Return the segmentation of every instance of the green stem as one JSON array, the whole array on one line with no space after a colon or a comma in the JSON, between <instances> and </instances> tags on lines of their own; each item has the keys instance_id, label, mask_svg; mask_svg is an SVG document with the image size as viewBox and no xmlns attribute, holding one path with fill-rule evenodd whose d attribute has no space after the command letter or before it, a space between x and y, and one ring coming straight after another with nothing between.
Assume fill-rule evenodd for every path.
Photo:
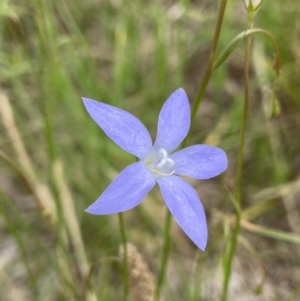
<instances>
[{"instance_id":1,"label":"green stem","mask_svg":"<svg viewBox=\"0 0 300 301\"><path fill-rule=\"evenodd\" d=\"M208 84L212 74L214 70L213 67L220 34L224 15L227 2L227 0L222 0L221 3L218 16L215 32L211 49L210 51L209 60L206 70L194 103L192 108L191 119L191 125L193 124L198 108L201 103ZM172 219L171 214L168 210L167 212L165 222L164 245L159 276L155 296L155 300L159 301L161 291L165 278L170 250L170 232ZM187 144L187 138L182 142L181 147L185 147Z\"/></svg>"},{"instance_id":2,"label":"green stem","mask_svg":"<svg viewBox=\"0 0 300 301\"><path fill-rule=\"evenodd\" d=\"M129 291L128 271L128 266L127 257L128 259L127 250L127 241L125 229L125 226L122 212L120 213L118 213L119 222L119 226L121 237L123 247L124 251L123 262L123 270L124 290L124 301L126 301L128 297Z\"/></svg>"},{"instance_id":3,"label":"green stem","mask_svg":"<svg viewBox=\"0 0 300 301\"><path fill-rule=\"evenodd\" d=\"M228 288L232 270L232 263L234 256L237 244L238 237L240 229L241 214L242 196L241 194L242 190L241 186L242 186L243 159L245 136L249 103L249 65L252 36L247 36L245 53L244 78L244 103L242 121L240 132L240 142L239 146L237 168L236 185L236 199L238 207L238 210L236 210L236 216L234 228L229 246L228 254L225 254L224 267L224 275L222 295L221 301L227 301ZM253 26L253 18L249 15L248 23L248 27L250 30Z\"/></svg>"},{"instance_id":4,"label":"green stem","mask_svg":"<svg viewBox=\"0 0 300 301\"><path fill-rule=\"evenodd\" d=\"M218 17L212 46L210 51L208 64L206 69L200 86L194 103L192 108L191 119L191 123L194 121L196 114L201 103L208 84L211 77L213 73L214 69L213 67L215 58L221 30L224 15L226 7L227 1L228 0L222 0L221 3Z\"/></svg>"},{"instance_id":5,"label":"green stem","mask_svg":"<svg viewBox=\"0 0 300 301\"><path fill-rule=\"evenodd\" d=\"M157 284L155 295L155 300L158 301L160 300L160 296L162 287L164 283L166 272L170 249L171 244L170 233L172 218L171 214L169 210L167 210L166 215L165 221L164 236L164 244L160 271Z\"/></svg>"}]
</instances>

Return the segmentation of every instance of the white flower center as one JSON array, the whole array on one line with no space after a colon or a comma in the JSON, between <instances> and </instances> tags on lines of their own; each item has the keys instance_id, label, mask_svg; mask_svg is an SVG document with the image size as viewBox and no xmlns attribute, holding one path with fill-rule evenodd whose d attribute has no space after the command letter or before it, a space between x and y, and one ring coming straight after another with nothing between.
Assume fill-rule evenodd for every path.
<instances>
[{"instance_id":1,"label":"white flower center","mask_svg":"<svg viewBox=\"0 0 300 301\"><path fill-rule=\"evenodd\" d=\"M170 158L169 159L168 154L166 150L162 148L158 149L160 150L151 150L143 161L150 170L152 173L154 177L165 176L169 176L175 173L174 165L174 161Z\"/></svg>"}]
</instances>

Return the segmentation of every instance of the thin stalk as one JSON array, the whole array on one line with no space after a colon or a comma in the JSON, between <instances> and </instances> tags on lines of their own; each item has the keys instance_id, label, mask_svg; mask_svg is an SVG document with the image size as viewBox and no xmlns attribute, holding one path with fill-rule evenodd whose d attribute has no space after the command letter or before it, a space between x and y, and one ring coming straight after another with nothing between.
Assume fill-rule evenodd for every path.
<instances>
[{"instance_id":1,"label":"thin stalk","mask_svg":"<svg viewBox=\"0 0 300 301\"><path fill-rule=\"evenodd\" d=\"M251 36L247 38L245 54L245 58L244 79L245 84L244 91L244 104L242 120L241 128L240 133L240 141L238 157L237 171L236 186L236 198L238 201L240 205L241 203L241 186L242 182L243 160L243 153L245 141L245 136L247 119L248 115L249 103L249 61L251 45L252 38Z\"/></svg>"},{"instance_id":2,"label":"thin stalk","mask_svg":"<svg viewBox=\"0 0 300 301\"><path fill-rule=\"evenodd\" d=\"M164 244L160 271L157 284L155 295L155 300L158 301L160 300L161 290L165 280L165 278L167 267L170 251L171 242L170 233L172 218L171 214L169 210L167 210L165 219L164 236Z\"/></svg>"},{"instance_id":3,"label":"thin stalk","mask_svg":"<svg viewBox=\"0 0 300 301\"><path fill-rule=\"evenodd\" d=\"M125 225L122 212L120 213L118 213L119 222L119 226L121 237L122 242L124 251L123 256L124 254L123 261L123 271L124 289L124 301L125 301L128 299L129 289L128 270L128 264L127 245L127 240L126 236Z\"/></svg>"},{"instance_id":4,"label":"thin stalk","mask_svg":"<svg viewBox=\"0 0 300 301\"><path fill-rule=\"evenodd\" d=\"M223 20L227 2L227 0L222 0L220 5L218 17L212 45L209 56L209 60L203 79L201 83L195 100L192 107L191 120L191 125L193 124L196 114L201 103L211 76L214 70L213 66L215 58L220 35ZM165 278L169 256L170 250L170 232L172 219L170 211L167 211L165 221L164 247L162 256L160 269L158 281L156 289L155 300L159 301L161 291ZM184 140L181 145L183 149L187 144L188 135Z\"/></svg>"},{"instance_id":5,"label":"thin stalk","mask_svg":"<svg viewBox=\"0 0 300 301\"><path fill-rule=\"evenodd\" d=\"M236 216L234 228L229 245L228 253L225 255L224 262L223 285L222 296L221 301L227 301L228 288L232 270L232 264L237 244L237 241L240 230L241 215L242 195L242 187L243 159L245 139L245 136L247 120L249 104L249 66L252 36L247 36L245 53L244 72L244 103L242 119L241 127L240 132L238 157L236 183L235 187L236 191L236 198L238 209L236 212ZM250 14L248 14L248 29L251 29L253 26L253 16Z\"/></svg>"},{"instance_id":6,"label":"thin stalk","mask_svg":"<svg viewBox=\"0 0 300 301\"><path fill-rule=\"evenodd\" d=\"M210 79L214 71L213 67L219 40L219 38L222 26L223 19L226 7L227 1L228 0L222 0L221 3L215 31L213 41L213 43L210 51L208 64L206 69L200 86L194 103L192 108L191 119L191 123L194 121L196 114L201 103Z\"/></svg>"}]
</instances>

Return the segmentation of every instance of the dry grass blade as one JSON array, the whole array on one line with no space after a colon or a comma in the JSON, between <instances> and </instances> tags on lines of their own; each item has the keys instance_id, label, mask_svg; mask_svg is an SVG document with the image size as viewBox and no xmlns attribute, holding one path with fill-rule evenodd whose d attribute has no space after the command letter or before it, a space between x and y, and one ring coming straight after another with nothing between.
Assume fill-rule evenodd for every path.
<instances>
[{"instance_id":1,"label":"dry grass blade","mask_svg":"<svg viewBox=\"0 0 300 301\"><path fill-rule=\"evenodd\" d=\"M35 188L35 192L42 204L41 204L47 213L55 220L57 216L54 199L50 191L47 186L39 181L34 172L34 166L28 154L14 119L13 112L10 102L8 98L4 93L0 92L0 101L1 105L0 110L0 115L2 118L2 122L6 130L8 138L12 141L12 146L17 156L18 161L32 186Z\"/></svg>"}]
</instances>

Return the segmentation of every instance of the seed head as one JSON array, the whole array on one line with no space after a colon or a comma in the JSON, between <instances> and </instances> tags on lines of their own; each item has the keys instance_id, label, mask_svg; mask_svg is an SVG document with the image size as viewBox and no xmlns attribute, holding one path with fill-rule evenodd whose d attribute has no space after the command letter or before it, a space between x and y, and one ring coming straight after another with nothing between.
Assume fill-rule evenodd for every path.
<instances>
[{"instance_id":1,"label":"seed head","mask_svg":"<svg viewBox=\"0 0 300 301\"><path fill-rule=\"evenodd\" d=\"M127 258L129 278L129 284L130 292L132 296L134 301L154 301L155 285L156 281L154 276L152 272L150 271L146 262L142 256L134 245L128 242L127 247ZM120 256L123 257L125 252L121 246L120 252Z\"/></svg>"}]
</instances>

